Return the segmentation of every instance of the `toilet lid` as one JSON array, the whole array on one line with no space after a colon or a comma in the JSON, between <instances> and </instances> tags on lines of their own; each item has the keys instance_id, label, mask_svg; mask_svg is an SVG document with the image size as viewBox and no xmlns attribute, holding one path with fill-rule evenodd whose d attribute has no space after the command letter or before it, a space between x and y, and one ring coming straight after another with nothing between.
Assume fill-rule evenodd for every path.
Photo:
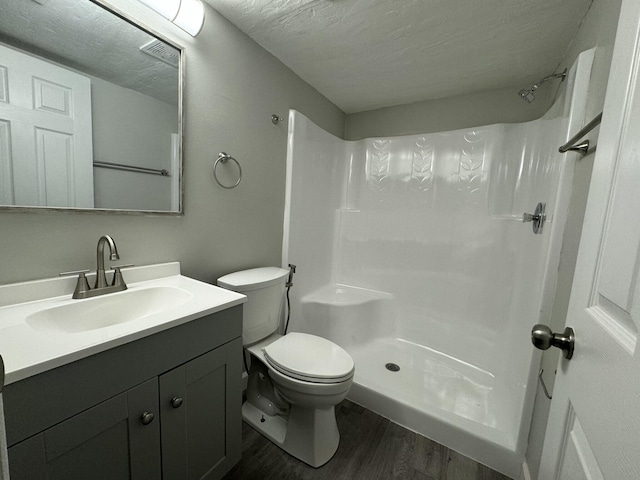
<instances>
[{"instance_id":1,"label":"toilet lid","mask_svg":"<svg viewBox=\"0 0 640 480\"><path fill-rule=\"evenodd\" d=\"M331 341L314 335L292 332L282 337L263 348L265 359L272 367L283 374L300 380L318 383L337 383L347 380L354 374L354 362L350 355L343 349Z\"/></svg>"}]
</instances>

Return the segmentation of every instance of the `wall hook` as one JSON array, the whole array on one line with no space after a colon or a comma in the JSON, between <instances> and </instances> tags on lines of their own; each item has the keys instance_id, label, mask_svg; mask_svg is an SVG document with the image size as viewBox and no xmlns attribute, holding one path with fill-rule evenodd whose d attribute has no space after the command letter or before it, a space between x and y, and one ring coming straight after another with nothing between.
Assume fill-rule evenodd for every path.
<instances>
[{"instance_id":1,"label":"wall hook","mask_svg":"<svg viewBox=\"0 0 640 480\"><path fill-rule=\"evenodd\" d=\"M279 115L274 114L271 116L271 120L274 125L277 125L279 122L284 120L283 118L278 116Z\"/></svg>"}]
</instances>

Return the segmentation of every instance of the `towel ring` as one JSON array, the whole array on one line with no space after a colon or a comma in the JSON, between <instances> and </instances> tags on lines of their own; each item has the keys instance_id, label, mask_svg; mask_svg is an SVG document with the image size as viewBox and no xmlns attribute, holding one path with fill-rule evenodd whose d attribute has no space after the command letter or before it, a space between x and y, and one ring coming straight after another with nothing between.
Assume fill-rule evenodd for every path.
<instances>
[{"instance_id":1,"label":"towel ring","mask_svg":"<svg viewBox=\"0 0 640 480\"><path fill-rule=\"evenodd\" d=\"M216 182L223 188L228 189L232 189L238 186L242 179L242 170L240 165L238 161L233 157L223 152L218 153L218 157L213 166L213 175ZM222 184L218 178L217 173L217 168L219 163L225 164L228 160L232 160L237 165L239 173L239 177L235 184L231 185L226 185Z\"/></svg>"}]
</instances>

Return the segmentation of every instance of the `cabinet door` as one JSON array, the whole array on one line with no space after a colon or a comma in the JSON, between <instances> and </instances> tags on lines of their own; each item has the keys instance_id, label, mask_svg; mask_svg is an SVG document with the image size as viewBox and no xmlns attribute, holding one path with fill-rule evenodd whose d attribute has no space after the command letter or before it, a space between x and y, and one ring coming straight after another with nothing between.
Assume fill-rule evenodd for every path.
<instances>
[{"instance_id":1,"label":"cabinet door","mask_svg":"<svg viewBox=\"0 0 640 480\"><path fill-rule=\"evenodd\" d=\"M161 433L163 480L220 479L241 457L241 340L237 339L224 346L207 353L165 374L160 377L160 408L162 424Z\"/></svg>"},{"instance_id":2,"label":"cabinet door","mask_svg":"<svg viewBox=\"0 0 640 480\"><path fill-rule=\"evenodd\" d=\"M9 449L10 473L12 480L33 480L37 479L58 480L85 480L160 479L160 437L159 418L143 426L140 416L146 412L158 414L158 388L157 379L153 379L106 401L14 446Z\"/></svg>"}]
</instances>

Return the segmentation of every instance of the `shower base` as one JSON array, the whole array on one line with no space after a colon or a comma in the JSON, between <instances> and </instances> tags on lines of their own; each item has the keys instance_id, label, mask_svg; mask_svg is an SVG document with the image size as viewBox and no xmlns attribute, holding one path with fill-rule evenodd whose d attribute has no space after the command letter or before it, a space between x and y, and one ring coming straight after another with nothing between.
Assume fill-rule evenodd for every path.
<instances>
[{"instance_id":1,"label":"shower base","mask_svg":"<svg viewBox=\"0 0 640 480\"><path fill-rule=\"evenodd\" d=\"M375 339L367 343L346 347L356 363L354 383L349 394L349 399L409 429L425 436L507 475L516 478L520 475L524 453L516 451L516 439L519 433L514 406L508 402L521 395L514 395L512 386L509 392L506 384L501 383L491 373L427 347L399 338L388 337ZM400 370L394 371L384 367L389 363L397 365Z\"/></svg>"}]
</instances>

